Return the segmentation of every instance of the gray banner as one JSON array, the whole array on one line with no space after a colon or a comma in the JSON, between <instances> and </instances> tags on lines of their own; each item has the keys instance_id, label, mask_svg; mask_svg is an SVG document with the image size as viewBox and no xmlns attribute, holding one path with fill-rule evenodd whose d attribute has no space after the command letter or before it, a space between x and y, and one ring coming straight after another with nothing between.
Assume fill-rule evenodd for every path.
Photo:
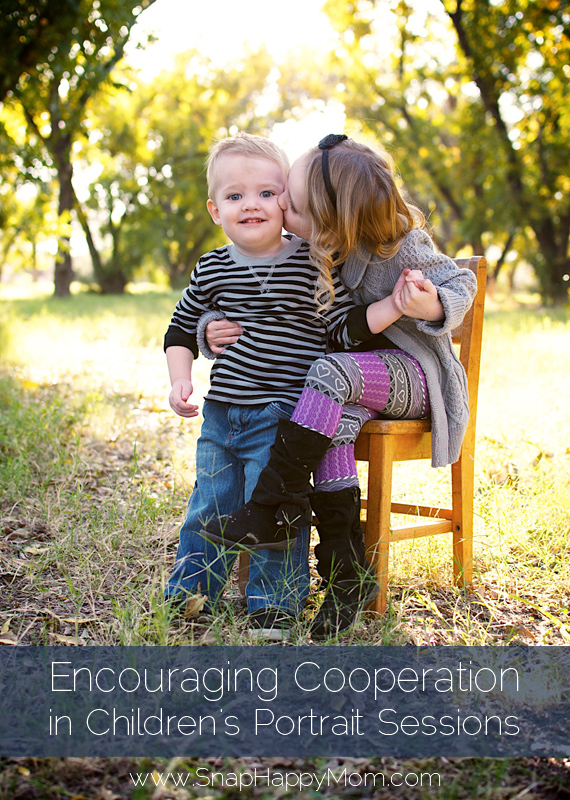
<instances>
[{"instance_id":1,"label":"gray banner","mask_svg":"<svg viewBox=\"0 0 570 800\"><path fill-rule=\"evenodd\" d=\"M570 648L548 647L262 647L113 647L5 647L0 649L1 716L0 721L0 756L312 756L494 756L570 756Z\"/></svg>"}]
</instances>

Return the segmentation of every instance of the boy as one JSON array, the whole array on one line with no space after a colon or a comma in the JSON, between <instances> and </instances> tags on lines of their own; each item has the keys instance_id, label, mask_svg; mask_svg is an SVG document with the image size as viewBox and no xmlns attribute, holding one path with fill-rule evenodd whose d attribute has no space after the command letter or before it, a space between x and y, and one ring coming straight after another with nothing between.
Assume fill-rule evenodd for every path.
<instances>
[{"instance_id":1,"label":"boy","mask_svg":"<svg viewBox=\"0 0 570 800\"><path fill-rule=\"evenodd\" d=\"M196 417L199 408L188 401L192 393L191 371L193 359L198 353L196 338L197 322L206 311L240 322L245 332L216 359L211 372L211 385L203 406L204 421L197 445L196 480L181 533L176 562L166 590L167 597L203 592L208 598L208 610L213 610L224 588L236 551L222 550L199 535L207 520L229 513L248 499L268 458L279 418L289 418L301 391L310 364L333 344L337 350L351 346L362 323L361 307L356 309L338 278L334 280L335 303L326 313L316 314L315 289L319 269L310 261L308 243L294 236L282 236L283 215L277 200L285 189L288 166L287 156L269 140L242 132L216 143L208 155L208 210L215 224L220 225L232 243L200 257L189 284L176 308L164 343L172 388L169 399L172 409L182 417ZM251 555L249 582L246 591L251 626L257 628L289 627L303 606L309 591L307 526L298 528L296 546L290 552L259 550Z\"/></svg>"}]
</instances>

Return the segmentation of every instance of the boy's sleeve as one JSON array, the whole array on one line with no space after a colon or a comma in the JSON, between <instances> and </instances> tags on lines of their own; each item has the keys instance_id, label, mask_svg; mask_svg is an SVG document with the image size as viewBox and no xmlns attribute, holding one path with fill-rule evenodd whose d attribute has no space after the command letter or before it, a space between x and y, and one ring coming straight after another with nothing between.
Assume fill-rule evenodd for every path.
<instances>
[{"instance_id":1,"label":"boy's sleeve","mask_svg":"<svg viewBox=\"0 0 570 800\"><path fill-rule=\"evenodd\" d=\"M200 287L200 260L192 273L190 284L184 291L181 298L177 304L169 326L164 338L164 350L171 346L183 346L192 351L194 357L198 357L199 352L197 340L197 327L198 321L202 315L213 310L212 298Z\"/></svg>"},{"instance_id":2,"label":"boy's sleeve","mask_svg":"<svg viewBox=\"0 0 570 800\"><path fill-rule=\"evenodd\" d=\"M414 245L414 252L410 254L409 263L405 263L406 253L402 252L403 266L421 270L425 278L430 280L436 287L439 299L442 304L445 315L444 319L439 321L414 320L419 330L430 335L440 335L450 332L461 324L466 313L471 306L477 291L477 280L473 272L469 269L460 269L451 258L441 253L435 252L432 240L425 231L417 230Z\"/></svg>"}]
</instances>

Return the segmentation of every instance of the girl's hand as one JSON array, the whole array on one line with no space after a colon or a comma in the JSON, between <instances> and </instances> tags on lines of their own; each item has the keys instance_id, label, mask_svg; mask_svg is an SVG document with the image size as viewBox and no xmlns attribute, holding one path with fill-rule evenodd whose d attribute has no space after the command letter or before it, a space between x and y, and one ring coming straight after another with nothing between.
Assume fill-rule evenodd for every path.
<instances>
[{"instance_id":1,"label":"girl's hand","mask_svg":"<svg viewBox=\"0 0 570 800\"><path fill-rule=\"evenodd\" d=\"M186 418L194 417L198 415L198 406L187 402L193 391L193 386L191 380L183 378L174 381L169 397L169 403L173 411L180 416Z\"/></svg>"},{"instance_id":2,"label":"girl's hand","mask_svg":"<svg viewBox=\"0 0 570 800\"><path fill-rule=\"evenodd\" d=\"M221 354L226 346L236 342L243 332L243 328L239 324L226 319L211 321L206 327L206 339L211 351L217 354Z\"/></svg>"},{"instance_id":3,"label":"girl's hand","mask_svg":"<svg viewBox=\"0 0 570 800\"><path fill-rule=\"evenodd\" d=\"M413 282L417 283L423 281L423 273L419 270L412 270L408 268L405 268L399 277L394 287L392 294L394 297L400 294L403 288L407 282Z\"/></svg>"},{"instance_id":4,"label":"girl's hand","mask_svg":"<svg viewBox=\"0 0 570 800\"><path fill-rule=\"evenodd\" d=\"M420 270L404 270L403 276L404 280L401 290L394 298L395 306L407 317L429 321L438 321L443 319L445 315L443 307L439 299L436 287L429 279L424 279Z\"/></svg>"}]
</instances>

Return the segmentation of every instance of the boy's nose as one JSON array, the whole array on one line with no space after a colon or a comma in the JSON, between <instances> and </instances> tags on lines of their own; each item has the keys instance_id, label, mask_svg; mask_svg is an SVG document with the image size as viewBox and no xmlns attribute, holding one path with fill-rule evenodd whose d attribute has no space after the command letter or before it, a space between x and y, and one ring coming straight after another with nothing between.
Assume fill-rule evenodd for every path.
<instances>
[{"instance_id":1,"label":"boy's nose","mask_svg":"<svg viewBox=\"0 0 570 800\"><path fill-rule=\"evenodd\" d=\"M257 209L260 207L258 195L252 195L254 196L244 197L243 200L243 208L249 210L253 209Z\"/></svg>"},{"instance_id":2,"label":"boy's nose","mask_svg":"<svg viewBox=\"0 0 570 800\"><path fill-rule=\"evenodd\" d=\"M287 201L286 192L284 192L278 196L278 204L282 211L286 211L287 209Z\"/></svg>"}]
</instances>

